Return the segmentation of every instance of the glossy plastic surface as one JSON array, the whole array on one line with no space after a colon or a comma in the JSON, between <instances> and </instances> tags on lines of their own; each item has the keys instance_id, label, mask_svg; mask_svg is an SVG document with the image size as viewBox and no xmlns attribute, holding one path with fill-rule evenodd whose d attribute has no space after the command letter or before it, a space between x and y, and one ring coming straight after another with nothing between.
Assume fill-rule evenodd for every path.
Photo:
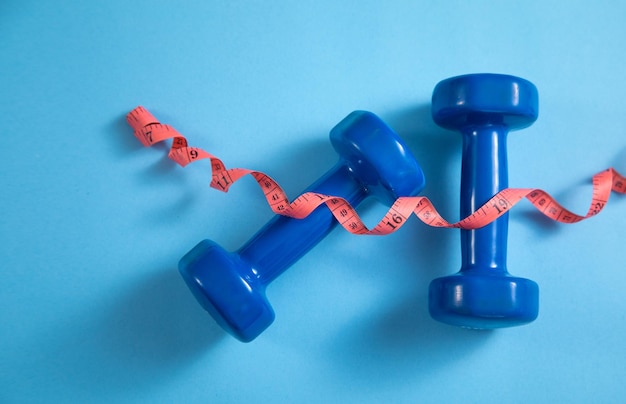
<instances>
[{"instance_id":1,"label":"glossy plastic surface","mask_svg":"<svg viewBox=\"0 0 626 404\"><path fill-rule=\"evenodd\" d=\"M508 186L506 138L509 131L529 126L538 118L538 95L535 86L527 81L513 76L490 74L473 74L448 79L439 83L434 90L432 100L432 115L436 123L443 127L460 131L463 137L463 152L461 190L461 217L465 217L472 213L498 192ZM454 325L472 328L497 328L524 324L534 320L538 313L538 285L531 280L510 276L506 267L508 213L486 226L475 230L461 230L462 266L458 274L433 280L429 290L429 307L432 318Z\"/></svg>"},{"instance_id":2,"label":"glossy plastic surface","mask_svg":"<svg viewBox=\"0 0 626 404\"><path fill-rule=\"evenodd\" d=\"M305 219L296 219L277 215L236 252L227 252L211 240L204 240L182 258L179 264L179 270L199 302L216 320L222 327L239 339L246 342L254 339L274 321L274 312L265 295L266 286L319 242L338 224L326 206L320 206ZM390 205L397 197L417 195L426 183L421 168L402 140L385 123L372 113L363 111L355 111L350 114L330 131L330 141L340 157L337 164L317 181L305 190L342 197L355 207L367 197L374 196Z\"/></svg>"}]
</instances>

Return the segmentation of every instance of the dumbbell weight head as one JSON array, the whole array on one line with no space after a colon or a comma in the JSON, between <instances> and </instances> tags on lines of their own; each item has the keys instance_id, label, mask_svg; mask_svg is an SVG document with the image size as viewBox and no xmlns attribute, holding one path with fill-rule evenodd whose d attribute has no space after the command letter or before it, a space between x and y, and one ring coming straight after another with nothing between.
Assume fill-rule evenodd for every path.
<instances>
[{"instance_id":1,"label":"dumbbell weight head","mask_svg":"<svg viewBox=\"0 0 626 404\"><path fill-rule=\"evenodd\" d=\"M354 111L345 118L330 131L330 141L342 161L348 166L354 177L366 187L370 193L386 204L390 205L401 196L415 195L421 191L425 185L425 177L419 165L406 145L392 129L373 113L365 111Z\"/></svg>"},{"instance_id":2,"label":"dumbbell weight head","mask_svg":"<svg viewBox=\"0 0 626 404\"><path fill-rule=\"evenodd\" d=\"M433 92L431 112L433 119L439 126L452 130L462 131L473 125L479 126L492 125L504 125L510 130L522 129L531 125L535 122L538 116L538 93L535 85L524 79L514 76L498 74L470 74L447 79L438 83Z\"/></svg>"},{"instance_id":3,"label":"dumbbell weight head","mask_svg":"<svg viewBox=\"0 0 626 404\"><path fill-rule=\"evenodd\" d=\"M275 315L273 310L265 296L265 288L254 275L254 269L246 262L242 261L238 254L229 252L211 240L204 240L199 243L180 260L179 265L180 273L198 302L215 320L221 327L244 342L248 342L252 340L273 322Z\"/></svg>"},{"instance_id":4,"label":"dumbbell weight head","mask_svg":"<svg viewBox=\"0 0 626 404\"><path fill-rule=\"evenodd\" d=\"M537 317L539 308L538 303L538 285L532 280L512 276L507 273L497 276L492 276L481 273L474 274L469 271L462 271L453 275L436 279L431 282L429 289L429 310L432 317L441 322L466 328L481 329L489 329L509 327L521 325L534 321Z\"/></svg>"}]
</instances>

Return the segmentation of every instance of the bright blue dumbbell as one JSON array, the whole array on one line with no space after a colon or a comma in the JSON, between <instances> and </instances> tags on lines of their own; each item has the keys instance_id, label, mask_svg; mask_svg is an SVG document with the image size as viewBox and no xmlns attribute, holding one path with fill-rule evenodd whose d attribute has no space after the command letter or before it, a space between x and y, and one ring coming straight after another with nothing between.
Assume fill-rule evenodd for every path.
<instances>
[{"instance_id":1,"label":"bright blue dumbbell","mask_svg":"<svg viewBox=\"0 0 626 404\"><path fill-rule=\"evenodd\" d=\"M272 308L266 298L265 290L267 285L320 241L336 226L337 222L326 206L320 206L304 219L295 219L278 215L269 222L242 247L234 253L227 252L214 242L207 240L201 242L181 259L178 269L199 302L223 328L244 342L252 341L273 322L275 316ZM418 163L401 139L382 121L374 114L363 111L356 111L350 114L330 131L330 141L341 159L334 167L306 190L345 198L352 206L356 206L369 196L376 196L389 205L401 196L414 196L424 188L424 175Z\"/></svg>"},{"instance_id":2,"label":"bright blue dumbbell","mask_svg":"<svg viewBox=\"0 0 626 404\"><path fill-rule=\"evenodd\" d=\"M538 95L536 87L526 80L512 76L491 74L472 74L451 78L440 82L434 90L432 100L432 116L437 124L445 128L460 131L463 137L462 172L461 183L461 217L468 216L485 203L498 192L508 186L506 139L508 131L530 126L538 117ZM429 287L429 309L432 317L440 321L454 325L472 328L497 328L524 324L534 320L538 313L538 285L530 280L509 275L506 266L508 217L507 213L490 224L477 230L461 230L462 266L460 272L451 276L435 279Z\"/></svg>"}]
</instances>

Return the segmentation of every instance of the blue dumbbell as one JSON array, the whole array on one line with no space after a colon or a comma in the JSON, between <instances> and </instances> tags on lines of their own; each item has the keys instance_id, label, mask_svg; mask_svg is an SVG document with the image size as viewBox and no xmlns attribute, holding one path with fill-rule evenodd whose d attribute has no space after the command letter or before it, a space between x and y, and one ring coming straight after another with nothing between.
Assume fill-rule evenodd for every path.
<instances>
[{"instance_id":1,"label":"blue dumbbell","mask_svg":"<svg viewBox=\"0 0 626 404\"><path fill-rule=\"evenodd\" d=\"M434 90L432 100L432 115L435 122L445 128L460 131L463 137L461 192L461 217L467 217L501 190L508 186L506 138L509 131L530 126L538 117L538 95L536 87L528 81L513 76L490 74L472 74L447 79L439 83ZM506 264L508 217L508 212L490 224L477 230L461 230L462 266L460 272L451 276L435 279L429 287L429 310L433 318L449 324L471 328L488 329L520 325L533 321L538 315L538 285L530 280L511 276L507 271ZM504 204L495 208L506 209L506 202L500 201Z\"/></svg>"},{"instance_id":2,"label":"blue dumbbell","mask_svg":"<svg viewBox=\"0 0 626 404\"><path fill-rule=\"evenodd\" d=\"M337 222L326 206L320 206L304 219L296 219L277 215L258 232L242 247L234 253L228 252L210 240L203 240L180 260L179 269L186 282L199 302L223 328L242 341L247 342L253 340L273 322L275 315L265 293L267 285L318 243L336 226ZM306 190L318 193L342 197L355 207L367 197L374 196L391 205L399 196L414 196L424 188L424 175L418 163L401 139L382 121L373 113L355 110L330 131L330 140L340 159L335 166Z\"/></svg>"}]
</instances>

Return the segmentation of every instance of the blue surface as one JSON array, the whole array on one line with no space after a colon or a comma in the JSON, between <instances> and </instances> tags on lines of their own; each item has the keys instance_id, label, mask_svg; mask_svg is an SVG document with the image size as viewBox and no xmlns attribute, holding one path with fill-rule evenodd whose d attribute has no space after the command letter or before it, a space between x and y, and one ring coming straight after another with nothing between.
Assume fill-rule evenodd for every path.
<instances>
[{"instance_id":1,"label":"blue surface","mask_svg":"<svg viewBox=\"0 0 626 404\"><path fill-rule=\"evenodd\" d=\"M428 195L446 218L458 220L462 138L433 124L430 112L432 88L442 79L466 73L489 72L512 74L532 81L539 89L540 115L535 125L509 136L509 186L544 188L573 211L586 213L591 197L590 176L610 166L626 173L626 81L622 80L626 57L626 3L615 1L582 2L398 1L384 2L158 2L152 1L44 2L8 0L0 4L0 108L3 144L0 153L2 182L0 227L3 276L0 288L0 402L312 402L621 402L626 392L626 343L624 240L626 236L626 199L614 195L600 215L576 225L560 225L543 218L525 201L510 212L507 265L512 274L535 280L541 289L539 318L529 325L488 332L465 330L436 322L428 315L428 282L457 271L461 264L459 231L431 229L414 219L393 236L356 238L338 228L267 288L268 297L281 317L251 344L243 344L223 332L197 303L176 271L177 260L199 240L209 237L230 251L239 247L272 216L255 182L246 178L224 194L209 188L209 164L197 163L183 169L166 159L166 148L143 149L123 119L139 103L186 135L191 142L222 158L228 166L259 169L275 177L293 198L337 161L327 132L353 109L374 111L404 138L426 172ZM384 214L376 204L365 204L362 212L371 226Z\"/></svg>"}]
</instances>

